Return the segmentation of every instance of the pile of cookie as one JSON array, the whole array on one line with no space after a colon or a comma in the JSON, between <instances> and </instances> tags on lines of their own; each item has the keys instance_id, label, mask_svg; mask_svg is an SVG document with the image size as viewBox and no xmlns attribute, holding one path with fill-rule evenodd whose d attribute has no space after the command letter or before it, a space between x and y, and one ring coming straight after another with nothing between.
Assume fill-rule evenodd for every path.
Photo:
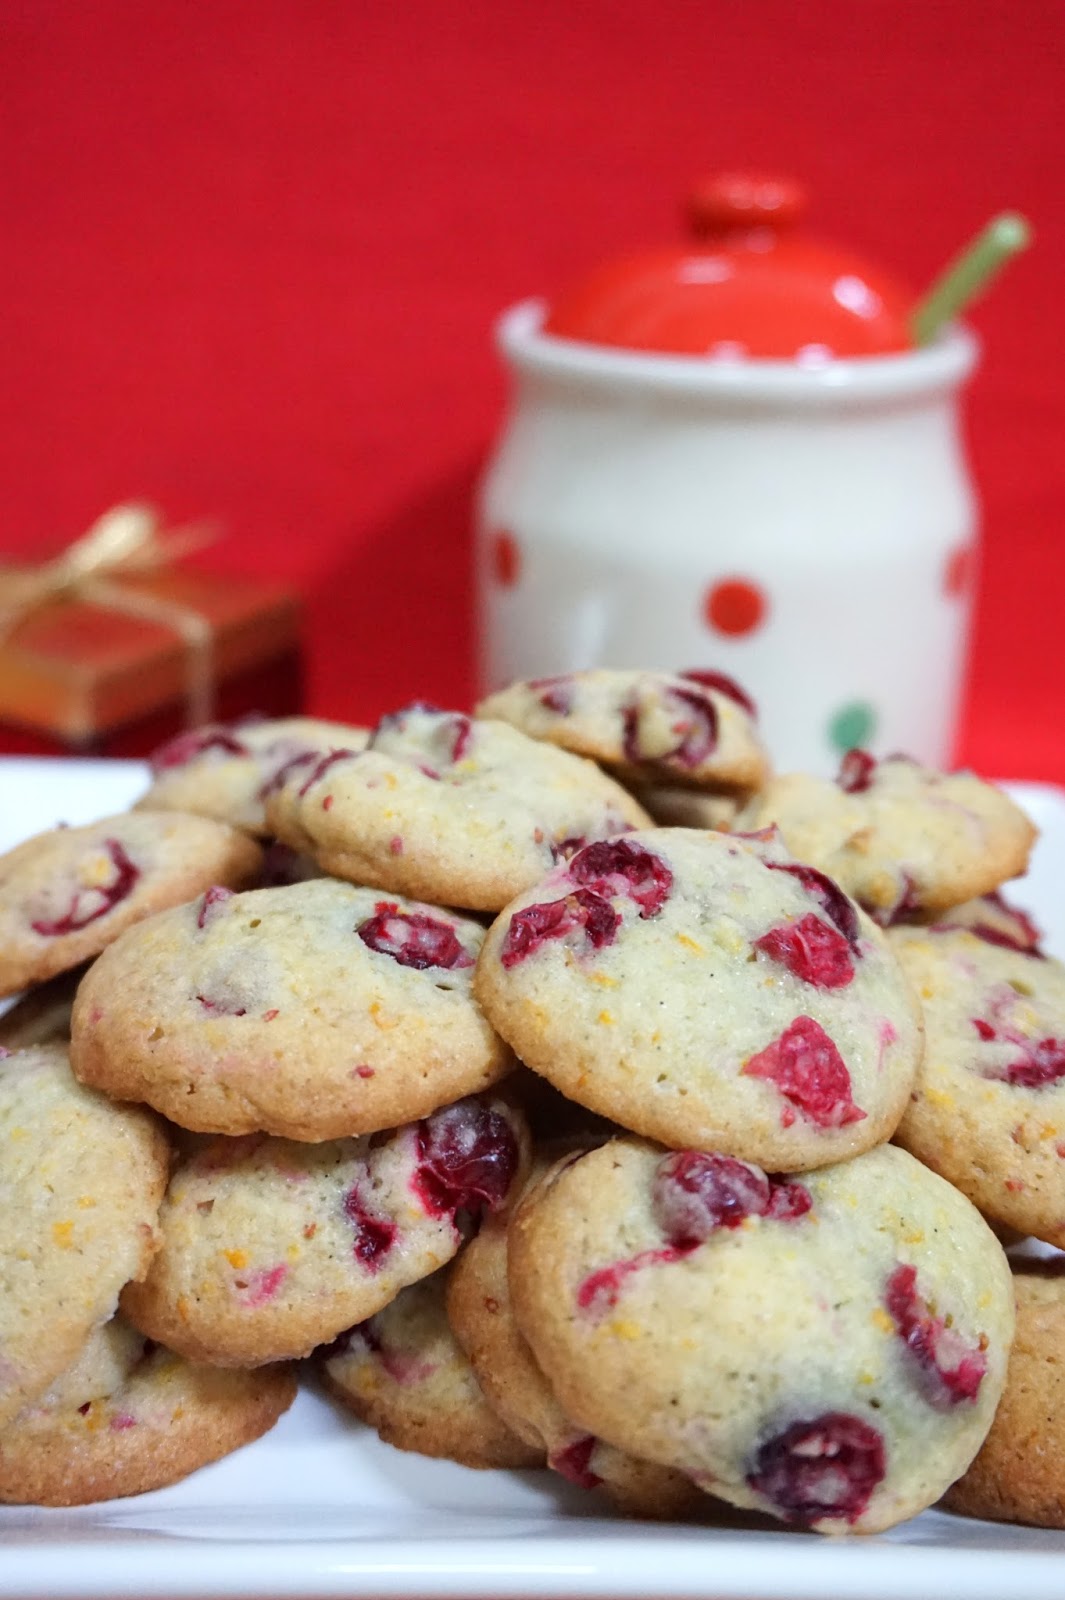
<instances>
[{"instance_id":1,"label":"pile of cookie","mask_svg":"<svg viewBox=\"0 0 1065 1600\"><path fill-rule=\"evenodd\" d=\"M0 995L24 994L0 1026L0 1501L70 1504L157 1488L263 1434L293 1401L298 1363L391 1444L483 1467L549 1467L635 1516L701 1518L735 1506L826 1532L883 1530L942 1498L973 1514L1060 1521L1053 1476L1017 1472L1015 1435L1065 1311L1053 1269L1011 1268L994 1227L1065 1246L1065 969L1041 954L1035 929L997 890L1025 870L1035 830L1008 796L978 779L851 751L836 782L772 774L751 701L726 676L601 670L513 685L466 715L414 704L365 730L300 719L197 729L157 753L151 788L130 814L37 836L0 859ZM1014 1383L1015 1299L1026 1366Z\"/></svg>"}]
</instances>

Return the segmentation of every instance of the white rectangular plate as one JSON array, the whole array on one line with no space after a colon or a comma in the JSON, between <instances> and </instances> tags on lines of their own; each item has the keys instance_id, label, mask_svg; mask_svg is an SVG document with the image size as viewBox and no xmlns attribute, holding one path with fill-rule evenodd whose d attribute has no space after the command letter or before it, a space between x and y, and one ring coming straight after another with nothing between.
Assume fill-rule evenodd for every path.
<instances>
[{"instance_id":1,"label":"white rectangular plate","mask_svg":"<svg viewBox=\"0 0 1065 1600\"><path fill-rule=\"evenodd\" d=\"M267 1438L166 1491L72 1511L0 1507L0 1595L26 1600L221 1597L455 1597L737 1597L759 1600L1058 1600L1065 1594L1065 1534L969 1521L930 1511L881 1538L834 1540L786 1531L752 1532L726 1526L654 1526L605 1517L601 1504L545 1474L480 1473L393 1450L308 1389ZM124 808L145 785L140 763L0 759L0 850L57 821L83 822ZM1012 785L1042 831L1031 874L1019 897L1045 929L1051 950L1065 953L1065 793L1041 785Z\"/></svg>"}]
</instances>

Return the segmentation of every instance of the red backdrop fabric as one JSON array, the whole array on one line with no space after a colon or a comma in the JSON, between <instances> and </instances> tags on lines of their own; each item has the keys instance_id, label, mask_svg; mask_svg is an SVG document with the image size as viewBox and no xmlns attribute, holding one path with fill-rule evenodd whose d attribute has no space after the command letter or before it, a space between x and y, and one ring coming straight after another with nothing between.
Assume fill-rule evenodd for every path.
<instances>
[{"instance_id":1,"label":"red backdrop fabric","mask_svg":"<svg viewBox=\"0 0 1065 1600\"><path fill-rule=\"evenodd\" d=\"M984 504L986 554L962 755L986 772L1065 779L1065 653L1060 649L1065 479L1063 358L1065 8L1050 0L532 0L388 3L376 0L0 0L0 203L6 246L0 256L0 467L6 495L0 549L7 556L51 552L115 500L147 496L176 517L212 513L230 530L211 563L295 580L310 595L311 698L319 712L362 719L418 693L457 705L472 693L471 490L505 396L489 333L496 312L527 293L550 292L608 254L674 236L678 201L694 174L723 165L787 169L810 184L817 226L921 286L991 212L1010 205L1032 217L1038 242L974 315L986 352L968 407L971 450Z\"/></svg>"}]
</instances>

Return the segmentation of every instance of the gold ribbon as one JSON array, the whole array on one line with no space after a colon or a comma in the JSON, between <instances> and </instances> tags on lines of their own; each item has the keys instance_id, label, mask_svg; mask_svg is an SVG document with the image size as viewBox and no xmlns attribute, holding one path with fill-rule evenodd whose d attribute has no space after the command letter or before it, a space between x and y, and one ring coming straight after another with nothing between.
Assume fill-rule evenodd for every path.
<instances>
[{"instance_id":1,"label":"gold ribbon","mask_svg":"<svg viewBox=\"0 0 1065 1600\"><path fill-rule=\"evenodd\" d=\"M156 509L146 504L127 504L110 509L55 559L35 568L0 569L0 646L4 645L22 622L35 611L58 600L75 599L168 627L185 642L187 667L186 718L189 727L210 721L214 710L215 679L212 623L202 613L181 604L120 585L123 576L162 570L181 557L213 541L217 533L205 524L167 531Z\"/></svg>"}]
</instances>

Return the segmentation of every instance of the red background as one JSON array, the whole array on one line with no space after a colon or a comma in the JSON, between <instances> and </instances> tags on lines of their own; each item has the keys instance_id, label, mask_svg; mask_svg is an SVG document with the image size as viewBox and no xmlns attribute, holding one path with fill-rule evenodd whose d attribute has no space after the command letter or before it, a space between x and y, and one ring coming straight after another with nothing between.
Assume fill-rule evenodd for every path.
<instances>
[{"instance_id":1,"label":"red background","mask_svg":"<svg viewBox=\"0 0 1065 1600\"><path fill-rule=\"evenodd\" d=\"M471 692L470 491L504 396L488 333L495 312L518 297L554 289L606 254L673 235L677 200L694 173L721 165L784 166L810 183L819 227L922 285L993 210L1017 206L1035 222L1039 241L975 315L987 352L969 407L971 446L984 500L987 549L963 756L989 772L1065 778L1065 655L1060 642L1065 486L1063 339L1065 7L1055 0L762 0L265 0L0 0L1 66L0 459L6 498L0 541L3 554L53 551L116 499L148 496L176 516L215 513L231 532L210 561L296 580L311 596L311 694L318 710L359 718L421 691L444 705Z\"/></svg>"}]
</instances>

